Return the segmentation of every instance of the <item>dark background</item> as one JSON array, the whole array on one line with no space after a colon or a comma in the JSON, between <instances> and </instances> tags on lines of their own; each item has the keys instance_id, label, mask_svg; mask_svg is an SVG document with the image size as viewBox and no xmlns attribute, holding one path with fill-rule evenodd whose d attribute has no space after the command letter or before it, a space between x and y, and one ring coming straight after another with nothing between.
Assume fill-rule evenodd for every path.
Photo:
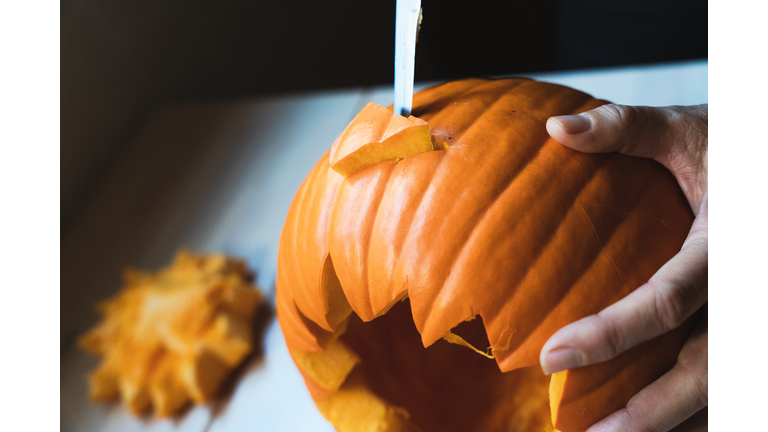
<instances>
[{"instance_id":1,"label":"dark background","mask_svg":"<svg viewBox=\"0 0 768 432\"><path fill-rule=\"evenodd\" d=\"M387 84L393 81L395 1L336 0L332 1L261 1L135 0L129 1L65 0L61 2L61 213L62 237L132 134L155 106L166 103L250 97L264 94ZM416 52L416 81L440 80L477 75L510 75L547 71L675 61L707 57L707 2L695 0L482 1L422 0L424 18Z\"/></svg>"}]
</instances>

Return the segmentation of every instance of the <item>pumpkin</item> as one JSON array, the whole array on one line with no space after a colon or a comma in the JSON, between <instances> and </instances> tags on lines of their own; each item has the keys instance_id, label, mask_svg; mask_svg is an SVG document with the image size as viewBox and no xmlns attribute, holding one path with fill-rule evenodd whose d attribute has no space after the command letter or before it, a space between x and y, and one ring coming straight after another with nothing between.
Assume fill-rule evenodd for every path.
<instances>
[{"instance_id":1,"label":"pumpkin","mask_svg":"<svg viewBox=\"0 0 768 432\"><path fill-rule=\"evenodd\" d=\"M670 368L693 325L693 318L674 331L640 345L609 362L545 376L538 366L538 355L545 341L561 327L605 308L641 285L682 247L694 217L673 176L657 162L616 154L585 155L565 147L548 137L544 124L550 116L583 112L606 103L574 89L526 79L477 79L449 82L415 94L413 115L427 123L434 141L446 145L362 167L343 176L331 168L346 130L310 172L291 205L280 241L277 282L277 313L288 347L321 413L340 431L374 430L389 431L557 430L578 432L626 403L631 396Z\"/></svg>"}]
</instances>

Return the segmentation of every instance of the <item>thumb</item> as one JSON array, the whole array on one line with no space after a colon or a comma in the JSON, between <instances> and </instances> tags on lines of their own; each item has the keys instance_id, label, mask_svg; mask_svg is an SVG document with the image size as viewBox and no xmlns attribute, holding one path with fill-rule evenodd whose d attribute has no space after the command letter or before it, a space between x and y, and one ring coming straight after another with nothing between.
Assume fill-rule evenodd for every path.
<instances>
[{"instance_id":1,"label":"thumb","mask_svg":"<svg viewBox=\"0 0 768 432\"><path fill-rule=\"evenodd\" d=\"M551 137L560 143L578 151L590 153L618 152L627 155L653 159L665 166L676 178L696 215L707 187L707 153L708 105L689 106L649 107L608 104L580 114L550 117L545 125Z\"/></svg>"},{"instance_id":2,"label":"thumb","mask_svg":"<svg viewBox=\"0 0 768 432\"><path fill-rule=\"evenodd\" d=\"M619 152L628 155L656 159L663 163L661 159L672 151L677 140L673 108L637 107L613 104L608 104L577 115L568 115L549 118L546 125L548 133L557 141L564 145L579 151L591 153Z\"/></svg>"}]
</instances>

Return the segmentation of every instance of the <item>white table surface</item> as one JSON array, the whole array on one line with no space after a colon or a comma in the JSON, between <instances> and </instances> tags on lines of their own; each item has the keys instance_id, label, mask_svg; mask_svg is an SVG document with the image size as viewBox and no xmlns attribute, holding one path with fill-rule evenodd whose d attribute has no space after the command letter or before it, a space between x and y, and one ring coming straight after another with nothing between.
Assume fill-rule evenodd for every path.
<instances>
[{"instance_id":1,"label":"white table surface","mask_svg":"<svg viewBox=\"0 0 768 432\"><path fill-rule=\"evenodd\" d=\"M118 404L93 406L88 402L85 375L97 362L71 345L73 338L96 320L92 304L113 294L119 288L122 269L129 265L153 270L169 262L177 248L184 246L200 252L223 252L245 258L257 274L257 281L273 306L278 240L290 203L304 177L355 114L370 100L385 106L392 104L392 90L389 86L285 95L230 102L187 104L161 107L150 116L78 219L73 230L61 243L61 335L64 352L61 359L61 430L66 431L156 431L223 432L247 430L264 431L334 431L330 424L318 413L299 374L289 356L278 324L272 316L263 339L264 356L249 363L236 383L231 398L214 406L196 407L174 420L135 419ZM567 85L617 103L639 105L686 105L708 103L708 62L698 61L663 65L528 75L537 79Z\"/></svg>"}]
</instances>

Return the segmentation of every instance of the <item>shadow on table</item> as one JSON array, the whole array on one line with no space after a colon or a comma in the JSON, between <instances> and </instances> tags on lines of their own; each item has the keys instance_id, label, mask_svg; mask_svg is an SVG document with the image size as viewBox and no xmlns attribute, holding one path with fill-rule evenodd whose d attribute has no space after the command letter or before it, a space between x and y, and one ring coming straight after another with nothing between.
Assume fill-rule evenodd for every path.
<instances>
[{"instance_id":1,"label":"shadow on table","mask_svg":"<svg viewBox=\"0 0 768 432\"><path fill-rule=\"evenodd\" d=\"M217 396L208 404L211 412L211 420L215 419L225 412L231 400L238 383L249 373L264 366L265 360L265 356L264 341L267 327L275 317L275 311L269 302L262 300L262 302L257 310L255 319L253 325L253 350L233 372L229 376L222 385Z\"/></svg>"}]
</instances>

